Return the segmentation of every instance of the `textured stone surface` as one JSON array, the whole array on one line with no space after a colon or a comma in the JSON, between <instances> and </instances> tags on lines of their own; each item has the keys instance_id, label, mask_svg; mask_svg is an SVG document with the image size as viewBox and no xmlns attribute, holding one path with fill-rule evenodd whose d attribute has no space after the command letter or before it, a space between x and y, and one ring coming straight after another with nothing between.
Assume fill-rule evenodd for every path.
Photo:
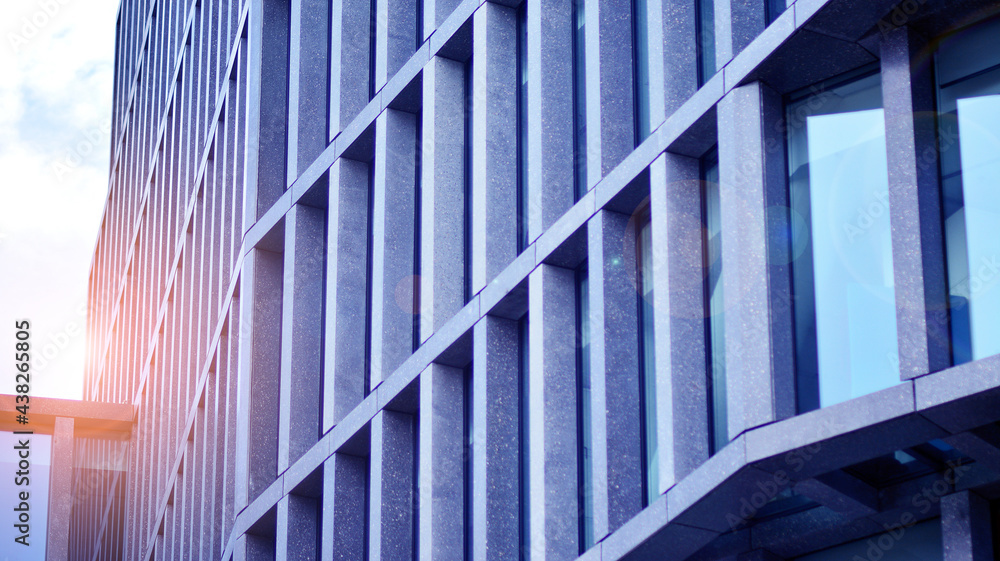
<instances>
[{"instance_id":1,"label":"textured stone surface","mask_svg":"<svg viewBox=\"0 0 1000 561\"><path fill-rule=\"evenodd\" d=\"M604 383L591 419L596 445L598 541L582 559L720 559L789 558L884 533L884 525L915 511L911 497L940 478L936 472L878 490L843 477L853 465L940 437L977 459L956 489L920 519L941 516L948 558L959 558L985 543L962 520L965 498L995 487L996 438L981 426L998 421L997 357L949 368L931 344L928 289L941 282L932 208L937 173L914 168L913 154L933 140L933 131L910 119L913 108L929 107L930 74L909 58L943 29L967 20L984 2L922 4L907 18L913 29L882 32L892 1L798 0L765 30L759 2L716 1L721 71L697 89L693 2L646 0L652 135L635 148L633 98L633 5L612 0L587 3L586 60L591 190L573 202L573 27L571 2L527 2L528 248L517 256L517 9L511 2L431 0L347 0L311 10L312 0L157 5L155 19L125 1L114 115L111 196L95 256L88 396L135 406L135 436L123 458L130 477L92 483L101 494L79 508L71 550L90 560L98 539L125 536L123 558L186 559L207 551L222 559L311 558L310 531L320 535L320 558L365 559L456 558L464 554L466 507L476 516L471 533L486 536L474 559L515 559L520 509L527 508L532 561L578 558L580 513L574 269L587 260L591 269L594 381ZM794 417L787 267L769 260L763 208L786 204L782 95L882 58L893 213L901 349L913 381L825 409ZM733 373L734 442L709 460L700 228L686 230L682 215L701 213L696 160L718 142L725 185L723 258L734 275L727 329L745 353ZM634 507L635 398L634 309L614 262L630 258L619 219L643 204L648 192L658 268L654 270L658 402L661 485L651 506ZM454 466L463 419L454 375L472 361L476 447L469 505ZM743 502L792 485L820 504L726 533ZM517 335L514 320L528 313L528 506L520 503ZM457 228L459 170L472 169L472 300L455 299L466 234ZM414 315L396 299L401 279L417 274L431 286L429 328L414 340ZM326 237L302 236L306 205L326 221ZM465 139L464 75L470 56L473 92L470 137ZM291 391L323 397L321 433L308 434L319 420ZM76 449L93 462L115 457L116 443ZM430 508L413 484L430 477ZM465 163L456 147L460 133L474 157ZM147 48L132 31L150 23ZM321 332L322 374L317 374L315 342ZM365 361L377 365L371 384L365 385ZM318 273L305 256L325 257ZM111 534L87 535L91 523Z\"/></svg>"}]
</instances>

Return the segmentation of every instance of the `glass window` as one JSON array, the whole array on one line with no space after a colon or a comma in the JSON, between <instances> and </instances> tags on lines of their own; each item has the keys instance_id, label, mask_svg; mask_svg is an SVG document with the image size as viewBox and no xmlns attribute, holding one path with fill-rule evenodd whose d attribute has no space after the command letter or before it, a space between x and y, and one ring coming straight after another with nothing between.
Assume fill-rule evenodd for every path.
<instances>
[{"instance_id":1,"label":"glass window","mask_svg":"<svg viewBox=\"0 0 1000 561\"><path fill-rule=\"evenodd\" d=\"M576 272L578 354L577 359L578 391L578 425L579 439L578 448L580 517L579 525L580 553L584 552L594 544L592 468L591 406L590 363L589 348L590 344L589 327L589 293L587 269L585 265Z\"/></svg>"},{"instance_id":2,"label":"glass window","mask_svg":"<svg viewBox=\"0 0 1000 561\"><path fill-rule=\"evenodd\" d=\"M635 144L638 145L647 138L650 132L649 73L648 31L647 26L648 20L646 0L632 0L633 18L633 57L634 77L635 129L636 135Z\"/></svg>"},{"instance_id":3,"label":"glass window","mask_svg":"<svg viewBox=\"0 0 1000 561\"><path fill-rule=\"evenodd\" d=\"M517 148L518 152L517 161L518 172L517 195L518 212L517 219L518 241L518 254L528 246L528 196L527 192L528 180L527 172L528 144L527 109L528 88L527 47L527 3L523 2L517 10L517 55L518 59L517 74L518 93L517 108Z\"/></svg>"},{"instance_id":4,"label":"glass window","mask_svg":"<svg viewBox=\"0 0 1000 561\"><path fill-rule=\"evenodd\" d=\"M1000 203L1000 192L997 188L1000 180L1000 20L994 20L957 33L943 41L936 55L938 93L940 160L948 279L951 304L951 322L953 363L958 364L1000 353L1000 325L995 321L1000 313Z\"/></svg>"},{"instance_id":5,"label":"glass window","mask_svg":"<svg viewBox=\"0 0 1000 561\"><path fill-rule=\"evenodd\" d=\"M644 466L645 504L651 504L659 495L659 486L657 429L654 318L653 299L653 268L651 238L651 227L647 213L638 234L639 296L640 359L642 424Z\"/></svg>"},{"instance_id":6,"label":"glass window","mask_svg":"<svg viewBox=\"0 0 1000 561\"><path fill-rule=\"evenodd\" d=\"M578 201L587 191L586 103L585 19L585 0L573 0L574 33L573 40L574 56L573 60L574 84L574 156L575 162L574 173L575 196Z\"/></svg>"},{"instance_id":7,"label":"glass window","mask_svg":"<svg viewBox=\"0 0 1000 561\"><path fill-rule=\"evenodd\" d=\"M709 399L711 429L710 442L710 449L713 454L729 443L728 428L724 325L724 317L721 213L719 185L719 171L717 151L713 149L701 161L701 175L703 182L703 193L705 223L704 238L704 249L706 273L706 307L708 322L708 357L710 394Z\"/></svg>"},{"instance_id":8,"label":"glass window","mask_svg":"<svg viewBox=\"0 0 1000 561\"><path fill-rule=\"evenodd\" d=\"M707 82L716 72L714 13L714 0L697 0L696 10L698 51L698 82L700 86Z\"/></svg>"},{"instance_id":9,"label":"glass window","mask_svg":"<svg viewBox=\"0 0 1000 561\"><path fill-rule=\"evenodd\" d=\"M802 250L793 263L798 399L800 412L834 404L899 383L898 355L888 196L888 181L880 74L868 68L791 98L787 108L790 195L793 248Z\"/></svg>"},{"instance_id":10,"label":"glass window","mask_svg":"<svg viewBox=\"0 0 1000 561\"><path fill-rule=\"evenodd\" d=\"M463 277L463 288L464 302L468 303L473 296L472 287L472 170L473 155L472 150L473 96L473 74L472 59L470 58L464 65L464 79L463 84L465 105L463 129L463 157L464 161L463 172Z\"/></svg>"},{"instance_id":11,"label":"glass window","mask_svg":"<svg viewBox=\"0 0 1000 561\"><path fill-rule=\"evenodd\" d=\"M766 11L767 23L769 24L775 21L786 9L786 0L767 0L766 5Z\"/></svg>"}]
</instances>

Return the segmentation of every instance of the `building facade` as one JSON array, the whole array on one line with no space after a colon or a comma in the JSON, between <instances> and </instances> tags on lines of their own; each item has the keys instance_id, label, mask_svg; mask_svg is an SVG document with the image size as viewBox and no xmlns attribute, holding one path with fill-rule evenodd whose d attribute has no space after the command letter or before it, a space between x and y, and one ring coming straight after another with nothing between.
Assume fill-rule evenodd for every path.
<instances>
[{"instance_id":1,"label":"building facade","mask_svg":"<svg viewBox=\"0 0 1000 561\"><path fill-rule=\"evenodd\" d=\"M392 0L122 0L118 21L109 196L91 272L90 353L84 399L133 405L135 413L130 439L77 441L74 479L69 558L84 560L436 560L989 560L1000 555L1000 263L1000 3L980 0Z\"/></svg>"}]
</instances>

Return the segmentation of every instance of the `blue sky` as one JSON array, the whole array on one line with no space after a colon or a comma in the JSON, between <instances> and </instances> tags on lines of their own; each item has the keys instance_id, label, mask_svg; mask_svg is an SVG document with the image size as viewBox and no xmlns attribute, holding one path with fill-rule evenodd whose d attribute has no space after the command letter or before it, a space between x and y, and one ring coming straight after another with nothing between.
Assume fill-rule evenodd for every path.
<instances>
[{"instance_id":1,"label":"blue sky","mask_svg":"<svg viewBox=\"0 0 1000 561\"><path fill-rule=\"evenodd\" d=\"M39 0L0 3L0 179L0 345L13 340L13 319L30 318L34 345L32 395L80 399L85 349L85 322L87 279L108 185L109 129L117 0ZM13 393L13 377L3 375L0 393Z\"/></svg>"}]
</instances>

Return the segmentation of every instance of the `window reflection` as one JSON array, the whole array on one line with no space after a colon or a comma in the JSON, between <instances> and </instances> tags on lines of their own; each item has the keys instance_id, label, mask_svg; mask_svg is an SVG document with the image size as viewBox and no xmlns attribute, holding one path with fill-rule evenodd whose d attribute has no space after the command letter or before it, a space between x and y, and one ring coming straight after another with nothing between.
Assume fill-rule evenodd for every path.
<instances>
[{"instance_id":1,"label":"window reflection","mask_svg":"<svg viewBox=\"0 0 1000 561\"><path fill-rule=\"evenodd\" d=\"M707 314L708 318L708 351L711 433L710 449L713 454L729 443L728 427L725 352L723 283L721 208L720 203L718 154L714 149L701 160L702 171L705 224L704 248L705 253Z\"/></svg>"},{"instance_id":2,"label":"window reflection","mask_svg":"<svg viewBox=\"0 0 1000 561\"><path fill-rule=\"evenodd\" d=\"M577 319L578 346L577 365L578 387L578 428L579 432L578 453L578 474L580 479L579 492L579 525L580 553L584 552L594 544L594 534L592 472L591 400L590 364L589 303L589 285L586 264L576 271Z\"/></svg>"},{"instance_id":3,"label":"window reflection","mask_svg":"<svg viewBox=\"0 0 1000 561\"><path fill-rule=\"evenodd\" d=\"M791 99L788 108L790 193L793 245L806 248L793 265L799 410L805 411L829 405L892 386L899 382L898 355L888 196L888 181L880 75L869 70L867 74L845 77Z\"/></svg>"},{"instance_id":4,"label":"window reflection","mask_svg":"<svg viewBox=\"0 0 1000 561\"><path fill-rule=\"evenodd\" d=\"M697 0L696 5L698 53L698 80L699 86L708 81L716 72L714 9L714 0Z\"/></svg>"},{"instance_id":5,"label":"window reflection","mask_svg":"<svg viewBox=\"0 0 1000 561\"><path fill-rule=\"evenodd\" d=\"M1000 225L1000 92L1000 19L955 34L943 42L937 54L940 158L951 316L953 363L958 364L1000 353L1000 325L995 321L1000 314Z\"/></svg>"},{"instance_id":6,"label":"window reflection","mask_svg":"<svg viewBox=\"0 0 1000 561\"><path fill-rule=\"evenodd\" d=\"M651 504L659 495L659 485L655 369L655 348L653 294L653 264L651 234L651 225L647 214L638 234L639 280L640 286L639 309L640 347L643 429L645 487L646 491L645 504Z\"/></svg>"}]
</instances>

